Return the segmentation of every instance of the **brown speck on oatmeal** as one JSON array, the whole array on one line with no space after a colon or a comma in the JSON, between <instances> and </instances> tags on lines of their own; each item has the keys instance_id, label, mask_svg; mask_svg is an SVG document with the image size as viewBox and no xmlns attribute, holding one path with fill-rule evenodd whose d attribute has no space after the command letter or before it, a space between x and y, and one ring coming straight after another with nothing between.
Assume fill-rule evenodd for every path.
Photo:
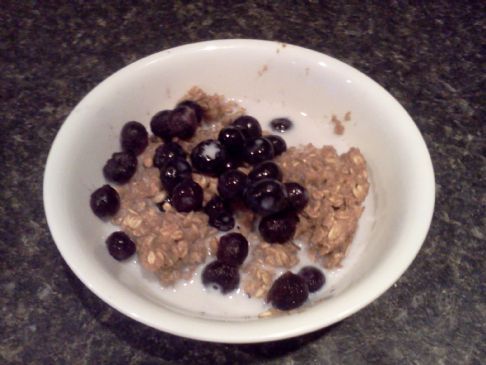
<instances>
[{"instance_id":1,"label":"brown speck on oatmeal","mask_svg":"<svg viewBox=\"0 0 486 365\"><path fill-rule=\"evenodd\" d=\"M345 129L341 121L333 114L331 118L331 121L334 125L334 133L338 135L342 135L344 133Z\"/></svg>"}]
</instances>

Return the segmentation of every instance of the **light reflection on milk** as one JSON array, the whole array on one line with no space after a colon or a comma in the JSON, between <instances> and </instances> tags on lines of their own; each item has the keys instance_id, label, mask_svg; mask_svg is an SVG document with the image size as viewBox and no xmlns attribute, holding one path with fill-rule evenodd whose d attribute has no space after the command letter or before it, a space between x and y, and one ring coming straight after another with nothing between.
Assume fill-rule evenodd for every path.
<instances>
[{"instance_id":1,"label":"light reflection on milk","mask_svg":"<svg viewBox=\"0 0 486 365\"><path fill-rule=\"evenodd\" d=\"M262 299L251 299L240 289L224 296L212 288L206 288L202 285L200 277L203 268L201 266L189 282L181 282L172 288L162 288L155 277L145 271L134 260L120 272L120 280L133 284L135 280L141 292L151 300L174 310L197 316L202 315L215 318L230 318L234 320L242 320L256 316L270 307ZM324 118L312 118L307 113L286 108L281 104L273 105L261 102L239 101L248 111L260 121L264 130L270 130L268 123L272 119L278 117L287 117L294 122L294 126L291 130L279 135L283 137L289 146L311 143L319 147L323 145L333 145L339 153L346 152L351 146L346 143L344 137L333 134L332 125ZM352 279L347 273L349 268L354 265L365 248L374 223L375 201L372 184L370 191L364 203L365 209L360 219L356 235L341 268L332 270L323 270L327 279L324 288L310 296L310 302L327 297L345 288ZM301 267L313 264L307 256L305 246L300 242L296 242L301 248L299 255L300 263L290 271L297 273ZM217 146L208 146L205 152L209 157L216 154ZM278 274L285 272L281 270Z\"/></svg>"}]
</instances>

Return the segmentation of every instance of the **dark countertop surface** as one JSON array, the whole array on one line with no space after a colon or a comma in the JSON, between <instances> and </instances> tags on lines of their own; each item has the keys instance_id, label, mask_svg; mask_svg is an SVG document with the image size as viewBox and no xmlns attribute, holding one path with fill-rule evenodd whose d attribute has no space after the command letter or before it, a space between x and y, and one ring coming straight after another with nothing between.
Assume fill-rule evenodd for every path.
<instances>
[{"instance_id":1,"label":"dark countertop surface","mask_svg":"<svg viewBox=\"0 0 486 365\"><path fill-rule=\"evenodd\" d=\"M484 66L485 3L478 1L449 1L441 0L410 6L407 1L372 2L350 1L309 2L167 1L156 4L145 1L116 2L111 5L93 5L89 2L3 2L0 14L0 167L0 364L245 364L478 364L486 358L486 251L485 247L486 157L484 102ZM112 309L93 294L78 280L63 261L49 233L42 205L42 178L49 147L67 114L89 90L118 69L146 55L181 44L204 40L236 37L271 39L303 46L334 56L365 72L389 90L409 112L423 134L431 154L435 169L437 188L436 210L430 231L421 251L405 275L380 298L356 314L329 328L289 340L257 345L210 344L181 338L157 331L132 320Z\"/></svg>"}]
</instances>

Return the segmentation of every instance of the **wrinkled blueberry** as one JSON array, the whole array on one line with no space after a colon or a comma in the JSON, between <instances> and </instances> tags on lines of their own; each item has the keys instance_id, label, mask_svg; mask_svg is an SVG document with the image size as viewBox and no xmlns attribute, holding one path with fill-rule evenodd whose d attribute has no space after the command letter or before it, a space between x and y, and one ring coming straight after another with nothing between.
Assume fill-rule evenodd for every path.
<instances>
[{"instance_id":1,"label":"wrinkled blueberry","mask_svg":"<svg viewBox=\"0 0 486 365\"><path fill-rule=\"evenodd\" d=\"M209 225L221 231L225 232L230 230L234 227L235 223L235 221L232 213L228 211L223 211L219 212L209 216Z\"/></svg>"},{"instance_id":2,"label":"wrinkled blueberry","mask_svg":"<svg viewBox=\"0 0 486 365\"><path fill-rule=\"evenodd\" d=\"M200 185L195 182L191 180L184 180L175 186L172 192L171 199L172 206L179 212L187 212L200 210L202 208L203 198L203 191Z\"/></svg>"},{"instance_id":3,"label":"wrinkled blueberry","mask_svg":"<svg viewBox=\"0 0 486 365\"><path fill-rule=\"evenodd\" d=\"M247 256L249 248L247 239L243 235L239 233L234 232L223 235L220 239L217 252L217 257L219 261L238 266L242 264Z\"/></svg>"},{"instance_id":4,"label":"wrinkled blueberry","mask_svg":"<svg viewBox=\"0 0 486 365\"><path fill-rule=\"evenodd\" d=\"M227 200L231 200L236 199L242 197L245 188L247 184L247 176L242 172L238 170L227 170L219 176L218 181L217 189L219 194L223 199Z\"/></svg>"},{"instance_id":5,"label":"wrinkled blueberry","mask_svg":"<svg viewBox=\"0 0 486 365\"><path fill-rule=\"evenodd\" d=\"M250 183L254 183L260 180L269 178L274 179L280 181L282 180L282 173L278 165L271 161L265 161L257 165L256 165L248 175L248 180Z\"/></svg>"},{"instance_id":6,"label":"wrinkled blueberry","mask_svg":"<svg viewBox=\"0 0 486 365\"><path fill-rule=\"evenodd\" d=\"M209 216L214 216L220 213L225 212L231 215L232 211L231 212L231 207L218 195L214 195L206 204L204 208L204 212Z\"/></svg>"},{"instance_id":7,"label":"wrinkled blueberry","mask_svg":"<svg viewBox=\"0 0 486 365\"><path fill-rule=\"evenodd\" d=\"M165 140L169 140L173 137L172 130L170 126L170 122L171 110L162 110L153 116L150 123L150 127L153 134Z\"/></svg>"},{"instance_id":8,"label":"wrinkled blueberry","mask_svg":"<svg viewBox=\"0 0 486 365\"><path fill-rule=\"evenodd\" d=\"M287 193L283 184L277 180L271 179L263 179L249 185L245 193L245 201L247 206L256 213L264 215L278 212L286 208L287 202Z\"/></svg>"},{"instance_id":9,"label":"wrinkled blueberry","mask_svg":"<svg viewBox=\"0 0 486 365\"><path fill-rule=\"evenodd\" d=\"M293 124L288 118L275 118L277 119L273 119L270 123L271 128L275 131L282 133L292 128Z\"/></svg>"},{"instance_id":10,"label":"wrinkled blueberry","mask_svg":"<svg viewBox=\"0 0 486 365\"><path fill-rule=\"evenodd\" d=\"M274 156L274 151L272 143L266 138L262 137L251 140L247 142L246 147L244 151L244 160L248 163L252 165L257 164L266 160L271 160Z\"/></svg>"},{"instance_id":11,"label":"wrinkled blueberry","mask_svg":"<svg viewBox=\"0 0 486 365\"><path fill-rule=\"evenodd\" d=\"M200 124L204 115L204 111L203 109L198 103L191 100L186 100L181 102L176 106L185 106L191 108L195 113L197 123Z\"/></svg>"},{"instance_id":12,"label":"wrinkled blueberry","mask_svg":"<svg viewBox=\"0 0 486 365\"><path fill-rule=\"evenodd\" d=\"M269 140L272 144L274 151L274 155L275 157L280 155L287 150L287 146L285 141L282 137L275 135L269 135L265 137L265 138Z\"/></svg>"},{"instance_id":13,"label":"wrinkled blueberry","mask_svg":"<svg viewBox=\"0 0 486 365\"><path fill-rule=\"evenodd\" d=\"M219 175L225 168L225 164L227 160L226 152L219 141L208 139L198 144L191 152L191 161L194 168L199 172L210 175Z\"/></svg>"},{"instance_id":14,"label":"wrinkled blueberry","mask_svg":"<svg viewBox=\"0 0 486 365\"><path fill-rule=\"evenodd\" d=\"M192 179L192 169L189 163L185 159L180 157L176 157L168 162L160 171L160 178L162 185L167 192L171 193L177 184L187 179Z\"/></svg>"},{"instance_id":15,"label":"wrinkled blueberry","mask_svg":"<svg viewBox=\"0 0 486 365\"><path fill-rule=\"evenodd\" d=\"M291 310L299 307L308 299L308 289L304 279L297 275L290 272L286 272L277 279L275 281L269 291L267 297L267 301L272 304L272 306L280 310Z\"/></svg>"},{"instance_id":16,"label":"wrinkled blueberry","mask_svg":"<svg viewBox=\"0 0 486 365\"><path fill-rule=\"evenodd\" d=\"M181 139L186 140L192 137L197 129L198 123L196 113L193 108L188 106L182 105L176 107L172 112L169 119L170 127L172 131L172 136L177 137Z\"/></svg>"},{"instance_id":17,"label":"wrinkled blueberry","mask_svg":"<svg viewBox=\"0 0 486 365\"><path fill-rule=\"evenodd\" d=\"M241 130L245 138L245 139L249 140L261 137L262 131L260 124L256 118L249 116L241 116L235 120L232 124L235 127Z\"/></svg>"},{"instance_id":18,"label":"wrinkled blueberry","mask_svg":"<svg viewBox=\"0 0 486 365\"><path fill-rule=\"evenodd\" d=\"M90 200L90 206L94 214L100 218L104 218L116 214L120 206L120 200L119 195L115 189L107 184L95 190L91 195Z\"/></svg>"},{"instance_id":19,"label":"wrinkled blueberry","mask_svg":"<svg viewBox=\"0 0 486 365\"><path fill-rule=\"evenodd\" d=\"M307 285L309 293L312 293L317 291L322 288L325 283L325 277L321 270L313 266L306 266L301 269L298 273L299 276L303 278Z\"/></svg>"},{"instance_id":20,"label":"wrinkled blueberry","mask_svg":"<svg viewBox=\"0 0 486 365\"><path fill-rule=\"evenodd\" d=\"M135 173L137 168L137 159L135 155L129 152L119 152L113 154L109 160L108 160L103 168L103 174L107 180L122 184L128 182Z\"/></svg>"},{"instance_id":21,"label":"wrinkled blueberry","mask_svg":"<svg viewBox=\"0 0 486 365\"><path fill-rule=\"evenodd\" d=\"M115 259L119 261L125 260L129 258L135 253L136 249L135 243L133 242L127 234L121 231L117 231L110 234L106 240L106 244L109 252L111 256Z\"/></svg>"},{"instance_id":22,"label":"wrinkled blueberry","mask_svg":"<svg viewBox=\"0 0 486 365\"><path fill-rule=\"evenodd\" d=\"M302 211L308 203L309 199L307 191L303 186L297 183L293 182L289 182L284 184L288 194L288 201L290 208L298 212Z\"/></svg>"},{"instance_id":23,"label":"wrinkled blueberry","mask_svg":"<svg viewBox=\"0 0 486 365\"><path fill-rule=\"evenodd\" d=\"M269 243L284 243L292 239L295 233L297 224L299 219L295 212L285 211L263 217L259 224L259 231L264 240Z\"/></svg>"},{"instance_id":24,"label":"wrinkled blueberry","mask_svg":"<svg viewBox=\"0 0 486 365\"><path fill-rule=\"evenodd\" d=\"M240 278L238 268L233 265L221 262L217 260L207 265L204 269L202 273L202 281L205 286L210 286L215 289L220 290L224 294L232 291L236 289L239 285Z\"/></svg>"},{"instance_id":25,"label":"wrinkled blueberry","mask_svg":"<svg viewBox=\"0 0 486 365\"><path fill-rule=\"evenodd\" d=\"M245 138L241 130L235 127L227 127L220 130L219 134L218 139L221 144L226 150L230 155L236 156L240 156L245 147Z\"/></svg>"},{"instance_id":26,"label":"wrinkled blueberry","mask_svg":"<svg viewBox=\"0 0 486 365\"><path fill-rule=\"evenodd\" d=\"M121 144L123 150L138 155L144 151L148 144L148 134L146 128L140 123L135 121L131 121L126 123L122 129L120 138Z\"/></svg>"},{"instance_id":27,"label":"wrinkled blueberry","mask_svg":"<svg viewBox=\"0 0 486 365\"><path fill-rule=\"evenodd\" d=\"M163 168L167 163L177 157L186 158L186 153L183 149L178 143L170 141L162 144L158 146L154 153L153 162L154 166L159 168Z\"/></svg>"}]
</instances>

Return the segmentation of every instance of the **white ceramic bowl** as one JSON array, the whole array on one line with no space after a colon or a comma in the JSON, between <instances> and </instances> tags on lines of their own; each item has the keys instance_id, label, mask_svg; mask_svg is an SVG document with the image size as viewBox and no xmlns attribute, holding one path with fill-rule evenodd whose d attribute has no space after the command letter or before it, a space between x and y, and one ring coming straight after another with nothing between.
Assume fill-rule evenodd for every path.
<instances>
[{"instance_id":1,"label":"white ceramic bowl","mask_svg":"<svg viewBox=\"0 0 486 365\"><path fill-rule=\"evenodd\" d=\"M70 267L85 285L108 304L130 317L155 328L188 338L231 343L261 342L295 336L330 325L354 313L374 300L392 285L408 267L421 247L429 227L434 207L434 175L429 153L416 125L397 101L377 83L355 69L326 55L299 47L272 42L252 40L220 40L186 45L151 55L124 68L101 83L80 102L65 121L54 142L47 163L44 180L44 204L49 227L59 250ZM328 123L331 114L341 115L351 110L353 121L347 125L343 139L347 144L359 147L368 162L372 187L375 197L375 223L366 240L366 247L354 265L347 272L346 284L333 296L299 313L273 318L243 320L239 318L215 319L177 310L147 292L137 279L125 280L122 265L108 257L103 241L111 228L90 213L88 201L91 192L103 183L101 169L108 156L119 148L118 135L122 125L129 120L137 120L148 126L150 117L159 110L170 107L194 84L209 92L216 92L263 110L270 108L279 116L278 106L302 116L297 126L301 131L312 130L314 123ZM325 135L308 134L316 144L326 144Z\"/></svg>"}]
</instances>

